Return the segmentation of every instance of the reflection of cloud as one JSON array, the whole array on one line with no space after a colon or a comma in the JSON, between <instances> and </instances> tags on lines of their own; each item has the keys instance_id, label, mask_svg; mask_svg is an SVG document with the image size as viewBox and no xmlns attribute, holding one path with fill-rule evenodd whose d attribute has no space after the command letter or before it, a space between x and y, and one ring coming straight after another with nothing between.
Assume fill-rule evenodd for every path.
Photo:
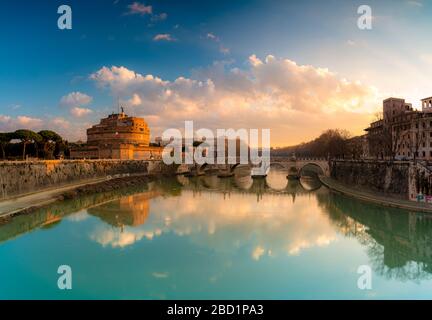
<instances>
[{"instance_id":1,"label":"reflection of cloud","mask_svg":"<svg viewBox=\"0 0 432 320\"><path fill-rule=\"evenodd\" d=\"M91 234L91 239L102 245L103 247L110 246L114 248L121 248L132 245L136 242L144 238L152 240L155 235L159 235L161 234L159 230L151 231L136 230L125 228L124 230L107 227L102 227L104 228L99 228Z\"/></svg>"},{"instance_id":2,"label":"reflection of cloud","mask_svg":"<svg viewBox=\"0 0 432 320\"><path fill-rule=\"evenodd\" d=\"M75 214L68 216L66 219L73 222L80 222L85 220L89 218L89 216L86 211L82 211Z\"/></svg>"},{"instance_id":3,"label":"reflection of cloud","mask_svg":"<svg viewBox=\"0 0 432 320\"><path fill-rule=\"evenodd\" d=\"M255 260L259 260L261 256L265 253L265 249L260 246L258 246L253 250L252 254L252 258Z\"/></svg>"},{"instance_id":4,"label":"reflection of cloud","mask_svg":"<svg viewBox=\"0 0 432 320\"><path fill-rule=\"evenodd\" d=\"M317 199L309 195L297 197L295 203L288 201L286 196L266 194L258 204L253 194L231 194L229 201L223 201L223 194L203 191L198 195L192 191L183 190L180 197L155 198L150 200L150 214L145 224L139 226L120 228L105 227L99 228L92 234L91 238L104 246L119 247L129 246L143 239L151 240L166 233L172 233L180 237L188 236L192 242L199 246L206 246L219 251L234 252L244 247L251 247L251 258L259 261L264 255L273 256L280 254L299 254L304 249L319 246L326 246L336 239L336 235L331 223L318 205ZM135 200L139 204L139 194ZM134 202L133 197L129 200Z\"/></svg>"},{"instance_id":5,"label":"reflection of cloud","mask_svg":"<svg viewBox=\"0 0 432 320\"><path fill-rule=\"evenodd\" d=\"M165 272L156 272L152 273L152 276L156 278L167 278L169 275L169 273Z\"/></svg>"}]
</instances>

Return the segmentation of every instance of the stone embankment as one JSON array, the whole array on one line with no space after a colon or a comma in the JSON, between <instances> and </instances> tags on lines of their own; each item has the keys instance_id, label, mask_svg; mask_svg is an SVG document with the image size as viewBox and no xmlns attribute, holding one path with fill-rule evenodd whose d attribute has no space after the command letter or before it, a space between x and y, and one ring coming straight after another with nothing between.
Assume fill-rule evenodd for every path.
<instances>
[{"instance_id":1,"label":"stone embankment","mask_svg":"<svg viewBox=\"0 0 432 320\"><path fill-rule=\"evenodd\" d=\"M403 199L409 199L410 179L410 162L406 161L387 161L365 160L332 160L330 163L330 174L331 178L340 182L348 186L359 187L367 189L373 192L382 193L397 196Z\"/></svg>"},{"instance_id":2,"label":"stone embankment","mask_svg":"<svg viewBox=\"0 0 432 320\"><path fill-rule=\"evenodd\" d=\"M328 177L323 176L319 176L319 178L324 185L330 189L334 191L345 195L354 198L364 201L377 204L384 206L405 209L411 211L430 213L432 213L432 207L430 204L422 202L416 202L390 196L382 193L372 192L368 190L362 189L357 188L352 186L348 186L333 179Z\"/></svg>"},{"instance_id":3,"label":"stone embankment","mask_svg":"<svg viewBox=\"0 0 432 320\"><path fill-rule=\"evenodd\" d=\"M124 160L60 160L58 161L0 162L0 201L1 201L41 191L58 188L82 181L89 181L114 176L129 174L139 174L166 173L171 169L160 161Z\"/></svg>"}]
</instances>

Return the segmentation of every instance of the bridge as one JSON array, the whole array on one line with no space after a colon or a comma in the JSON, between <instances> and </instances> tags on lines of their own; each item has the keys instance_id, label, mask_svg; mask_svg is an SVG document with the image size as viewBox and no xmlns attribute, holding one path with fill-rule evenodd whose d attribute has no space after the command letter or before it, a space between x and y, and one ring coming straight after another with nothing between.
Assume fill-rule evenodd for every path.
<instances>
[{"instance_id":1,"label":"bridge","mask_svg":"<svg viewBox=\"0 0 432 320\"><path fill-rule=\"evenodd\" d=\"M300 176L306 171L313 171L320 175L330 176L330 168L328 159L324 158L305 158L283 157L272 157L270 165L272 167L276 167L278 166L288 171L288 175L293 175Z\"/></svg>"},{"instance_id":2,"label":"bridge","mask_svg":"<svg viewBox=\"0 0 432 320\"><path fill-rule=\"evenodd\" d=\"M287 176L292 176L299 177L303 175L305 171L314 172L321 175L330 176L330 168L328 159L324 158L306 158L284 157L271 157L270 160L269 171L272 168L279 168L286 171ZM203 175L209 172L221 172L227 176L233 175L235 169L240 166L252 168L256 167L250 163L248 164L241 164L239 160L234 164L210 164L206 163L201 165L195 164L189 165L183 164L178 167L177 172L180 173L196 175Z\"/></svg>"}]
</instances>

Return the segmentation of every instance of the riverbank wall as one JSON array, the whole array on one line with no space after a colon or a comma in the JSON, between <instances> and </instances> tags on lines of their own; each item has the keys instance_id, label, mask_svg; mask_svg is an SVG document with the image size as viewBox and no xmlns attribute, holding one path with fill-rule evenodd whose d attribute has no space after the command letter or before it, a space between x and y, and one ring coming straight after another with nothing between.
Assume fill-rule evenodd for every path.
<instances>
[{"instance_id":1,"label":"riverbank wall","mask_svg":"<svg viewBox=\"0 0 432 320\"><path fill-rule=\"evenodd\" d=\"M18 196L48 189L55 188L78 182L107 177L107 178L135 174L169 174L172 169L159 160L154 161L134 160L54 160L52 161L34 161L0 162L0 200L6 200Z\"/></svg>"},{"instance_id":2,"label":"riverbank wall","mask_svg":"<svg viewBox=\"0 0 432 320\"><path fill-rule=\"evenodd\" d=\"M355 160L332 160L330 163L330 177L335 180L349 186L362 188L382 194L389 194L397 196L403 199L409 199L410 193L410 183L412 179L411 174L411 163L407 161L397 161Z\"/></svg>"},{"instance_id":3,"label":"riverbank wall","mask_svg":"<svg viewBox=\"0 0 432 320\"><path fill-rule=\"evenodd\" d=\"M426 164L419 161L397 161L363 160L330 160L330 177L335 180L347 186L363 189L381 194L386 194L397 197L404 200L432 202L432 171Z\"/></svg>"}]
</instances>

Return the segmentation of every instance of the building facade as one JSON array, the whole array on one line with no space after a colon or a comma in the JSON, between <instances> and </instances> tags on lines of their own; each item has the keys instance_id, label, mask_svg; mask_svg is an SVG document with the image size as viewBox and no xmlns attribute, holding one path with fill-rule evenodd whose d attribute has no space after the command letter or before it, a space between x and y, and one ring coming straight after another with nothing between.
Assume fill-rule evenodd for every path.
<instances>
[{"instance_id":1,"label":"building facade","mask_svg":"<svg viewBox=\"0 0 432 320\"><path fill-rule=\"evenodd\" d=\"M394 98L389 98L383 101L383 112L381 118L371 124L366 130L368 157L373 158L387 159L408 160L418 159L419 160L432 160L432 97L421 99L422 105L422 110L414 110L411 104L406 103L404 99Z\"/></svg>"},{"instance_id":2,"label":"building facade","mask_svg":"<svg viewBox=\"0 0 432 320\"><path fill-rule=\"evenodd\" d=\"M123 112L109 115L107 118L101 119L100 123L93 126L87 130L87 143L70 149L70 158L75 159L110 159L133 160L139 160L160 159L162 154L162 148L157 146L150 146L150 130L147 124L143 118L134 117L130 117Z\"/></svg>"}]
</instances>

